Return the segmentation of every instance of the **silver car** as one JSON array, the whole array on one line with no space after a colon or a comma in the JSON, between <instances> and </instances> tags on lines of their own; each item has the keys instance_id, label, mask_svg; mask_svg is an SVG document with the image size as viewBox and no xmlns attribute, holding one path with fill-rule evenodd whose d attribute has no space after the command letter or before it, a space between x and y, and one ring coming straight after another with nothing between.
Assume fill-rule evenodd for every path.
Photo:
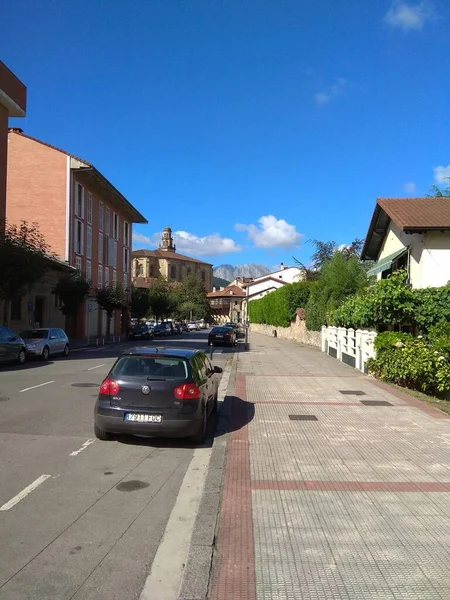
<instances>
[{"instance_id":1,"label":"silver car","mask_svg":"<svg viewBox=\"0 0 450 600\"><path fill-rule=\"evenodd\" d=\"M21 332L20 337L24 340L26 348L27 355L40 357L44 360L48 360L50 356L59 355L68 356L70 351L69 340L66 334L62 329L56 328L39 328L35 329L25 330Z\"/></svg>"}]
</instances>

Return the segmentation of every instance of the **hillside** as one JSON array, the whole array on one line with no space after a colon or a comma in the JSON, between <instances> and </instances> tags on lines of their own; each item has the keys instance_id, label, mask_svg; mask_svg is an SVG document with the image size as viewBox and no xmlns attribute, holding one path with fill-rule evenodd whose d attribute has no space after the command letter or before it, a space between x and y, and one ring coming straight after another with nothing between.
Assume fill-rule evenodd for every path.
<instances>
[{"instance_id":1,"label":"hillside","mask_svg":"<svg viewBox=\"0 0 450 600\"><path fill-rule=\"evenodd\" d=\"M244 264L235 266L226 264L224 265L219 265L213 269L213 273L214 277L230 282L239 277L248 277L257 278L269 274L271 271L267 266L258 264Z\"/></svg>"}]
</instances>

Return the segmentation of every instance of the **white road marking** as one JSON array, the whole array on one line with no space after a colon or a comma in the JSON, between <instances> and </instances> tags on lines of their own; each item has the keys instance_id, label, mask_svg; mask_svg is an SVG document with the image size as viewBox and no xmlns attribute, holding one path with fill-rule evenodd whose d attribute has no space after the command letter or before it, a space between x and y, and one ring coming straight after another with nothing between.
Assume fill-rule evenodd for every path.
<instances>
[{"instance_id":1,"label":"white road marking","mask_svg":"<svg viewBox=\"0 0 450 600\"><path fill-rule=\"evenodd\" d=\"M6 503L0 507L0 511L7 511L9 510L23 499L46 480L52 476L48 474L43 474L28 486L25 488L18 494Z\"/></svg>"},{"instance_id":2,"label":"white road marking","mask_svg":"<svg viewBox=\"0 0 450 600\"><path fill-rule=\"evenodd\" d=\"M70 453L69 456L76 456L78 455L90 445L94 443L95 441L95 439L89 439L77 450Z\"/></svg>"},{"instance_id":3,"label":"white road marking","mask_svg":"<svg viewBox=\"0 0 450 600\"><path fill-rule=\"evenodd\" d=\"M89 371L105 366L105 364L102 364L95 366L88 369L86 370Z\"/></svg>"},{"instance_id":4,"label":"white road marking","mask_svg":"<svg viewBox=\"0 0 450 600\"><path fill-rule=\"evenodd\" d=\"M184 567L187 561L190 543L202 495L211 456L212 448L196 448L189 466L184 477L178 496L168 522L161 542L154 559L150 573L145 584L139 600L178 600Z\"/></svg>"},{"instance_id":5,"label":"white road marking","mask_svg":"<svg viewBox=\"0 0 450 600\"><path fill-rule=\"evenodd\" d=\"M20 393L24 392L37 388L48 385L55 382L54 380L43 383L20 390Z\"/></svg>"}]
</instances>

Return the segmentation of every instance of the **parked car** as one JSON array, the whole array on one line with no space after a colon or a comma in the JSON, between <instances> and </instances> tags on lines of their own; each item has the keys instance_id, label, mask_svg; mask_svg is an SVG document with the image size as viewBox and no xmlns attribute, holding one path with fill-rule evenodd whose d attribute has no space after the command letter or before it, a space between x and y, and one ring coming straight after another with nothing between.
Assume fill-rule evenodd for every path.
<instances>
[{"instance_id":1,"label":"parked car","mask_svg":"<svg viewBox=\"0 0 450 600\"><path fill-rule=\"evenodd\" d=\"M174 335L175 333L174 327L172 322L170 321L166 321L162 324L167 328L168 332L168 335Z\"/></svg>"},{"instance_id":2,"label":"parked car","mask_svg":"<svg viewBox=\"0 0 450 600\"><path fill-rule=\"evenodd\" d=\"M181 324L182 333L183 332L189 332L189 328L186 322L184 320Z\"/></svg>"},{"instance_id":3,"label":"parked car","mask_svg":"<svg viewBox=\"0 0 450 600\"><path fill-rule=\"evenodd\" d=\"M212 328L208 335L208 346L214 345L221 344L232 346L236 345L237 339L236 332L233 328L222 326L217 326Z\"/></svg>"},{"instance_id":4,"label":"parked car","mask_svg":"<svg viewBox=\"0 0 450 600\"><path fill-rule=\"evenodd\" d=\"M26 346L24 340L12 330L4 326L0 326L0 363L12 362L16 362L22 365L26 362Z\"/></svg>"},{"instance_id":5,"label":"parked car","mask_svg":"<svg viewBox=\"0 0 450 600\"><path fill-rule=\"evenodd\" d=\"M197 323L195 322L189 322L187 326L189 331L199 331L200 329Z\"/></svg>"},{"instance_id":6,"label":"parked car","mask_svg":"<svg viewBox=\"0 0 450 600\"><path fill-rule=\"evenodd\" d=\"M47 361L51 355L58 355L69 356L70 348L68 336L62 329L56 328L38 328L21 331L20 335L25 342L27 355L41 358Z\"/></svg>"},{"instance_id":7,"label":"parked car","mask_svg":"<svg viewBox=\"0 0 450 600\"><path fill-rule=\"evenodd\" d=\"M232 322L228 322L223 326L233 328L235 331L237 339L241 333L241 329L239 324L237 323Z\"/></svg>"},{"instance_id":8,"label":"parked car","mask_svg":"<svg viewBox=\"0 0 450 600\"><path fill-rule=\"evenodd\" d=\"M182 332L182 328L180 323L174 323L173 325L174 333L177 334L181 334Z\"/></svg>"},{"instance_id":9,"label":"parked car","mask_svg":"<svg viewBox=\"0 0 450 600\"><path fill-rule=\"evenodd\" d=\"M154 335L153 334L153 329L146 324L142 323L131 328L131 329L127 337L132 340L135 339L143 339L148 340L153 339Z\"/></svg>"},{"instance_id":10,"label":"parked car","mask_svg":"<svg viewBox=\"0 0 450 600\"><path fill-rule=\"evenodd\" d=\"M101 440L107 440L114 434L129 434L141 436L172 437L190 437L195 443L202 444L205 438L208 415L217 409L218 381L216 374L223 372L220 367L213 367L204 353L194 350L181 349L141 348L137 347L126 352L118 358L100 387L94 411L94 435Z\"/></svg>"},{"instance_id":11,"label":"parked car","mask_svg":"<svg viewBox=\"0 0 450 600\"><path fill-rule=\"evenodd\" d=\"M170 332L165 323L157 323L153 329L153 333L154 337L164 337L172 334Z\"/></svg>"}]
</instances>

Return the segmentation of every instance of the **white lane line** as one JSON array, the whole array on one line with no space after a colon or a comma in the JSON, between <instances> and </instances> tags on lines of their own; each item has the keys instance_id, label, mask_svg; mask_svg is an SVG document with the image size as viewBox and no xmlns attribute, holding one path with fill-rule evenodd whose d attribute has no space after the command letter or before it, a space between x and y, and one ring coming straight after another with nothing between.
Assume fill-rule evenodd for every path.
<instances>
[{"instance_id":1,"label":"white lane line","mask_svg":"<svg viewBox=\"0 0 450 600\"><path fill-rule=\"evenodd\" d=\"M90 439L83 443L82 445L79 449L70 453L69 456L76 456L78 455L89 446L95 442L95 439Z\"/></svg>"},{"instance_id":2,"label":"white lane line","mask_svg":"<svg viewBox=\"0 0 450 600\"><path fill-rule=\"evenodd\" d=\"M105 366L105 364L102 364L95 366L88 369L86 370L89 371Z\"/></svg>"},{"instance_id":3,"label":"white lane line","mask_svg":"<svg viewBox=\"0 0 450 600\"><path fill-rule=\"evenodd\" d=\"M48 385L55 382L54 380L43 383L20 390L20 393L24 392L37 388Z\"/></svg>"},{"instance_id":4,"label":"white lane line","mask_svg":"<svg viewBox=\"0 0 450 600\"><path fill-rule=\"evenodd\" d=\"M7 511L9 510L23 499L46 480L52 476L48 474L43 474L28 486L25 488L18 494L6 503L0 507L0 511Z\"/></svg>"},{"instance_id":5,"label":"white lane line","mask_svg":"<svg viewBox=\"0 0 450 600\"><path fill-rule=\"evenodd\" d=\"M191 539L201 499L211 457L212 448L196 448L189 466L186 472L176 501L168 522L161 542L157 551L150 571L139 600L178 600L182 580L183 570L187 561Z\"/></svg>"}]
</instances>

